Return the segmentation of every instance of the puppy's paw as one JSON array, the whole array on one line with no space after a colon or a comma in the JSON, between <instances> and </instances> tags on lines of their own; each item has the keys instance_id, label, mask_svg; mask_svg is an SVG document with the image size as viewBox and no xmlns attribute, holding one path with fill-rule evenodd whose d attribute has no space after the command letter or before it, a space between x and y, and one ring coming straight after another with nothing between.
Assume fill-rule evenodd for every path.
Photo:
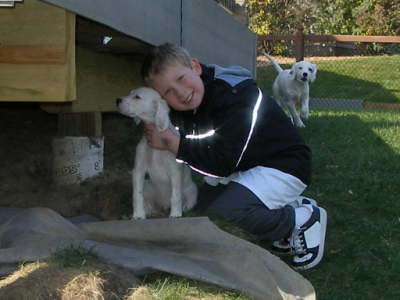
<instances>
[{"instance_id":1,"label":"puppy's paw","mask_svg":"<svg viewBox=\"0 0 400 300\"><path fill-rule=\"evenodd\" d=\"M135 212L132 217L132 220L137 220L146 219L146 215L143 213L138 212L138 213Z\"/></svg>"},{"instance_id":2,"label":"puppy's paw","mask_svg":"<svg viewBox=\"0 0 400 300\"><path fill-rule=\"evenodd\" d=\"M309 111L306 109L302 110L301 109L301 114L300 112L301 118L306 119L310 118L309 117Z\"/></svg>"},{"instance_id":3,"label":"puppy's paw","mask_svg":"<svg viewBox=\"0 0 400 300\"><path fill-rule=\"evenodd\" d=\"M173 209L175 210L171 210L170 215L169 217L171 218L175 218L182 217L182 211L177 209Z\"/></svg>"},{"instance_id":4,"label":"puppy's paw","mask_svg":"<svg viewBox=\"0 0 400 300\"><path fill-rule=\"evenodd\" d=\"M194 197L190 197L192 198L187 199L184 202L182 210L185 212L191 210L197 203L197 199Z\"/></svg>"},{"instance_id":5,"label":"puppy's paw","mask_svg":"<svg viewBox=\"0 0 400 300\"><path fill-rule=\"evenodd\" d=\"M305 128L306 127L304 123L300 120L296 122L296 126L300 128Z\"/></svg>"}]
</instances>

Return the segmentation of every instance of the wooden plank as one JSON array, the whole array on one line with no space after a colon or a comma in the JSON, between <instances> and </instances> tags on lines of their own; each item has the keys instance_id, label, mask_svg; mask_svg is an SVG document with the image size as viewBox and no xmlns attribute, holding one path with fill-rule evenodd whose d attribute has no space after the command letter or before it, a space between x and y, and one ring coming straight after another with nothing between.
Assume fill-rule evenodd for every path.
<instances>
[{"instance_id":1,"label":"wooden plank","mask_svg":"<svg viewBox=\"0 0 400 300\"><path fill-rule=\"evenodd\" d=\"M57 136L87 136L91 137L98 136L102 136L102 117L100 112L89 112L85 113L62 113L58 114L58 129Z\"/></svg>"},{"instance_id":2,"label":"wooden plank","mask_svg":"<svg viewBox=\"0 0 400 300\"><path fill-rule=\"evenodd\" d=\"M326 42L330 41L335 42L370 42L391 43L400 43L400 36L368 36L346 35L304 35L304 39L315 42ZM283 40L288 41L297 39L295 35L259 35L258 38L261 41L278 41Z\"/></svg>"},{"instance_id":3,"label":"wooden plank","mask_svg":"<svg viewBox=\"0 0 400 300\"><path fill-rule=\"evenodd\" d=\"M0 101L15 102L19 101L50 102L64 102L76 99L75 70L75 15L57 7L35 0L27 0L12 9L0 9Z\"/></svg>"},{"instance_id":4,"label":"wooden plank","mask_svg":"<svg viewBox=\"0 0 400 300\"><path fill-rule=\"evenodd\" d=\"M0 63L9 64L65 64L66 60L65 49L65 45L34 45L26 46L16 45L14 46L4 46L0 47Z\"/></svg>"},{"instance_id":5,"label":"wooden plank","mask_svg":"<svg viewBox=\"0 0 400 300\"><path fill-rule=\"evenodd\" d=\"M77 68L76 72L77 84L77 101L62 103L42 103L41 108L50 113L59 113L90 112L94 111L107 112L116 111L116 104L115 99L128 94L131 89L141 86L144 84L140 76L140 72L141 62L105 53L99 53L80 47L76 47L76 62Z\"/></svg>"},{"instance_id":6,"label":"wooden plank","mask_svg":"<svg viewBox=\"0 0 400 300\"><path fill-rule=\"evenodd\" d=\"M44 45L49 44L62 45L66 45L66 37L64 33L66 28L66 17L67 11L64 10L37 0L26 0L12 9L0 9L0 40L2 46L23 45Z\"/></svg>"},{"instance_id":7,"label":"wooden plank","mask_svg":"<svg viewBox=\"0 0 400 300\"><path fill-rule=\"evenodd\" d=\"M400 36L369 36L347 35L304 35L305 39L308 40L316 42L332 41L341 42L369 42L390 43L400 43Z\"/></svg>"},{"instance_id":8,"label":"wooden plank","mask_svg":"<svg viewBox=\"0 0 400 300\"><path fill-rule=\"evenodd\" d=\"M400 104L398 103L390 103L372 102L364 102L364 108L367 109L376 110L395 111L400 111Z\"/></svg>"}]
</instances>

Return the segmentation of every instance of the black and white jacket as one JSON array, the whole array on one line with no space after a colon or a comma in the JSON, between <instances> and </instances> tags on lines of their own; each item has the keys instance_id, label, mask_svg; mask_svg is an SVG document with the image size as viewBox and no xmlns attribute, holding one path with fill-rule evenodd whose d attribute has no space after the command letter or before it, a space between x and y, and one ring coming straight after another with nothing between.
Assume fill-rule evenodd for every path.
<instances>
[{"instance_id":1,"label":"black and white jacket","mask_svg":"<svg viewBox=\"0 0 400 300\"><path fill-rule=\"evenodd\" d=\"M223 68L216 65L202 65L202 78L205 88L203 101L196 111L188 111L182 112L172 111L172 119L178 117L181 121L180 133L181 137L177 157L177 161L186 163L193 169L205 175L215 177L226 177L237 171L244 171L257 166L262 166L276 169L292 175L300 179L306 185L310 185L311 173L311 152L298 132L281 108L258 88L249 71L238 66Z\"/></svg>"}]
</instances>

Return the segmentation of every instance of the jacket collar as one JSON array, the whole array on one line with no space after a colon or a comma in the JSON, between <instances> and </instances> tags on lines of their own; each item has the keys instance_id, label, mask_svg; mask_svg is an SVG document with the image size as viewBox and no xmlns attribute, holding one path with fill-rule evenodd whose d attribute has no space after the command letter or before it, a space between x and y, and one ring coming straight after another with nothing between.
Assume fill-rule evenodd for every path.
<instances>
[{"instance_id":1,"label":"jacket collar","mask_svg":"<svg viewBox=\"0 0 400 300\"><path fill-rule=\"evenodd\" d=\"M201 78L205 86L205 87L210 84L211 80L212 82L214 78L214 68L206 66L207 65L201 64L202 70Z\"/></svg>"}]
</instances>

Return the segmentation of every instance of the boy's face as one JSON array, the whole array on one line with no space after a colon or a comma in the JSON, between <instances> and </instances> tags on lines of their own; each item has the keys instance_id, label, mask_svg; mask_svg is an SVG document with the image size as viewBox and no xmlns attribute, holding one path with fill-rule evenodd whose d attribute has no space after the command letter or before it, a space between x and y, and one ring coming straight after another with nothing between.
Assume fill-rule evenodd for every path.
<instances>
[{"instance_id":1,"label":"boy's face","mask_svg":"<svg viewBox=\"0 0 400 300\"><path fill-rule=\"evenodd\" d=\"M160 93L160 94L173 109L180 111L192 110L197 108L201 104L204 94L204 86L200 77L202 70L200 65L197 59L193 58L191 60L192 68L189 68L179 63L174 63L168 64L162 72L156 75L152 75L149 81L149 85Z\"/></svg>"}]
</instances>

